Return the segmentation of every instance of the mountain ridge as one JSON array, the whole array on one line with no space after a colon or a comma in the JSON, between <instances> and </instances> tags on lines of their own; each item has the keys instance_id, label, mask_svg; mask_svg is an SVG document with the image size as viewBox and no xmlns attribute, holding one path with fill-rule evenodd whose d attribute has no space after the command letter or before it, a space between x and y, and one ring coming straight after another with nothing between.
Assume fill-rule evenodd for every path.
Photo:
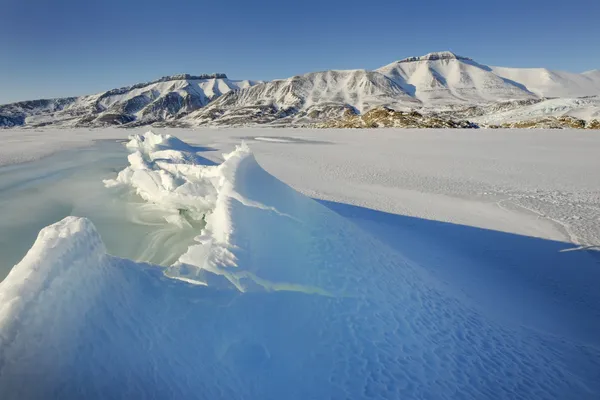
<instances>
[{"instance_id":1,"label":"mountain ridge","mask_svg":"<svg viewBox=\"0 0 600 400\"><path fill-rule=\"evenodd\" d=\"M600 116L600 105L594 96L600 95L600 69L579 74L542 68L515 68L488 66L449 51L442 51L398 60L374 70L359 69L318 71L272 81L232 80L223 73L193 75L183 74L165 76L155 80L84 96L26 101L0 105L0 126L8 127L17 126L33 127L49 125L64 126L98 126L113 125L132 126L152 124L218 125L273 124L293 125L318 123L364 113L381 107L404 112L419 110L420 114L443 113L472 114L482 121L502 122L502 117L515 122L511 112L520 117L529 118L526 110L531 110L531 118L571 116L586 120ZM575 99L592 98L588 102Z\"/></svg>"},{"instance_id":2,"label":"mountain ridge","mask_svg":"<svg viewBox=\"0 0 600 400\"><path fill-rule=\"evenodd\" d=\"M450 51L442 51L440 52L435 52L429 53L423 56L419 56L407 57L396 62L400 63L421 61L429 61L449 59L463 60L467 61L472 61L472 59L467 57L460 56Z\"/></svg>"},{"instance_id":3,"label":"mountain ridge","mask_svg":"<svg viewBox=\"0 0 600 400\"><path fill-rule=\"evenodd\" d=\"M232 90L236 90L255 85L259 81L241 80L230 80L224 73L195 75L183 74L166 76L152 81L109 90L95 94L76 97L25 101L0 106L0 126L43 126L47 125L74 126L93 126L137 124L148 124L175 119L207 104L216 98Z\"/></svg>"}]
</instances>

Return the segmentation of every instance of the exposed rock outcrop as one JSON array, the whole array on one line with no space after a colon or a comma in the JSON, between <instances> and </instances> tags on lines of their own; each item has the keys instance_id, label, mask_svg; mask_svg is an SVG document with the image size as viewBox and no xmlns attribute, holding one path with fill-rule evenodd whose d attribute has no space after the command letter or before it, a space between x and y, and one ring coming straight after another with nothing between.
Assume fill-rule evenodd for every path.
<instances>
[{"instance_id":1,"label":"exposed rock outcrop","mask_svg":"<svg viewBox=\"0 0 600 400\"><path fill-rule=\"evenodd\" d=\"M379 107L366 112L366 113L359 115L349 112L341 119L328 121L315 126L322 128L370 128L389 127L412 128L479 128L476 124L463 120L446 119L435 116L427 116L415 111L406 112L402 111L398 111L384 107Z\"/></svg>"}]
</instances>

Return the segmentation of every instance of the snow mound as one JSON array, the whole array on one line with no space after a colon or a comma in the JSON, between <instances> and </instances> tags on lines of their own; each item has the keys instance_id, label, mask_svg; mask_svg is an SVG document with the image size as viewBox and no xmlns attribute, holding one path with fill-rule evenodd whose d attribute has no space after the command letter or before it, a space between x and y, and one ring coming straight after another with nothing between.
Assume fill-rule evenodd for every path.
<instances>
[{"instance_id":1,"label":"snow mound","mask_svg":"<svg viewBox=\"0 0 600 400\"><path fill-rule=\"evenodd\" d=\"M166 150L169 158L155 159L155 144L164 145L166 137L148 133L131 139L132 163L111 184L129 186L147 199L168 209L184 205L195 210L207 223L196 241L165 273L200 286L165 277L161 268L108 256L91 222L72 216L43 230L31 250L0 285L0 398L15 398L241 398L401 398L470 399L493 398L591 398L600 392L596 349L521 328L502 326L479 314L435 278L336 213L298 193L263 170L245 145L238 148L219 166L196 165L177 149Z\"/></svg>"},{"instance_id":2,"label":"snow mound","mask_svg":"<svg viewBox=\"0 0 600 400\"><path fill-rule=\"evenodd\" d=\"M0 294L0 323L3 333L0 337L0 348L5 348L6 344L13 340L20 322L18 315L27 315L30 309L35 309L40 299L49 296L57 296L61 293L57 289L61 288L61 278L70 273L72 278L77 279L77 274L85 275L86 270L78 270L73 264L84 266L88 263L100 263L105 255L105 248L90 221L86 219L73 217L68 217L63 220L40 231L37 240L20 264L28 267L15 268L3 282ZM92 296L93 290L89 290L85 298L78 298L76 302L80 305ZM71 291L67 291L63 300L67 300ZM40 314L35 317L45 317ZM80 282L84 284L90 282Z\"/></svg>"}]
</instances>

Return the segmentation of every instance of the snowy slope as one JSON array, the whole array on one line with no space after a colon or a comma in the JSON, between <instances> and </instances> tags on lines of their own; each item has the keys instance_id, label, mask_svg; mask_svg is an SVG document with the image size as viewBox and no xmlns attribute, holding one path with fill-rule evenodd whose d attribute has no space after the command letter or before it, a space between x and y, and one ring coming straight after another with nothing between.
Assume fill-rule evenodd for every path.
<instances>
[{"instance_id":1,"label":"snowy slope","mask_svg":"<svg viewBox=\"0 0 600 400\"><path fill-rule=\"evenodd\" d=\"M42 230L31 250L0 285L0 393L2 398L203 398L254 399L361 398L453 399L508 398L595 398L600 392L598 373L599 350L591 344L498 320L437 277L340 215L288 187L263 170L247 147L241 147L226 156L222 165L208 167L194 162L192 147L173 138L149 133L132 137L130 164L116 180L151 195L145 199L174 210L182 206L172 200L197 198L192 204L211 203L211 212L206 215L206 226L193 245L168 272L176 281L162 276L160 267L111 257L90 220L69 217ZM591 291L588 300L597 301L597 292ZM593 309L594 304L579 303L579 307Z\"/></svg>"},{"instance_id":2,"label":"snowy slope","mask_svg":"<svg viewBox=\"0 0 600 400\"><path fill-rule=\"evenodd\" d=\"M487 113L481 116L476 116L472 118L473 122L492 124L497 124L532 120L545 117L549 117L572 116L587 121L596 119L600 120L600 97L596 96L595 97L575 98L558 98L545 100L537 103L516 108L504 111Z\"/></svg>"},{"instance_id":3,"label":"snowy slope","mask_svg":"<svg viewBox=\"0 0 600 400\"><path fill-rule=\"evenodd\" d=\"M519 68L489 67L498 76L518 82L523 85L532 92L541 97L579 97L600 95L600 73L597 71L592 71L580 74L558 71L549 70L545 68Z\"/></svg>"},{"instance_id":4,"label":"snowy slope","mask_svg":"<svg viewBox=\"0 0 600 400\"><path fill-rule=\"evenodd\" d=\"M600 80L600 69L594 69L596 70L587 71L581 74L584 76L588 78L594 80L592 81L599 82Z\"/></svg>"},{"instance_id":5,"label":"snowy slope","mask_svg":"<svg viewBox=\"0 0 600 400\"><path fill-rule=\"evenodd\" d=\"M253 81L236 81L228 79L224 74L218 74L194 76L185 74L165 77L152 82L139 84L92 95L73 98L22 102L0 106L0 124L7 126L23 125L36 126L55 124L66 126L77 126L120 125L135 122L141 124L173 119L204 106L216 98L230 91L249 87L257 83Z\"/></svg>"}]
</instances>

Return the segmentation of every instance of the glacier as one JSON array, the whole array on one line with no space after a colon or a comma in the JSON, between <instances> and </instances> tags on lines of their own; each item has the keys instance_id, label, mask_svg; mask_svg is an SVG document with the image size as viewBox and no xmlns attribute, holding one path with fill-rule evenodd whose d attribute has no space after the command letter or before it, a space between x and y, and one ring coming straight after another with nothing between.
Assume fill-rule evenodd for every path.
<instances>
[{"instance_id":1,"label":"glacier","mask_svg":"<svg viewBox=\"0 0 600 400\"><path fill-rule=\"evenodd\" d=\"M68 217L43 229L29 252L0 285L0 398L264 398L412 398L442 399L521 398L594 398L600 391L599 367L600 352L593 346L521 326L503 324L483 312L443 280L393 248L385 244L343 216L301 194L263 170L247 145L240 145L217 165L198 155L198 149L174 137L150 132L132 136L127 144L129 165L104 183L107 191L131 191L161 212L165 222L180 230L193 225L199 235L170 265L157 265L109 255L94 224L87 218Z\"/></svg>"}]
</instances>

